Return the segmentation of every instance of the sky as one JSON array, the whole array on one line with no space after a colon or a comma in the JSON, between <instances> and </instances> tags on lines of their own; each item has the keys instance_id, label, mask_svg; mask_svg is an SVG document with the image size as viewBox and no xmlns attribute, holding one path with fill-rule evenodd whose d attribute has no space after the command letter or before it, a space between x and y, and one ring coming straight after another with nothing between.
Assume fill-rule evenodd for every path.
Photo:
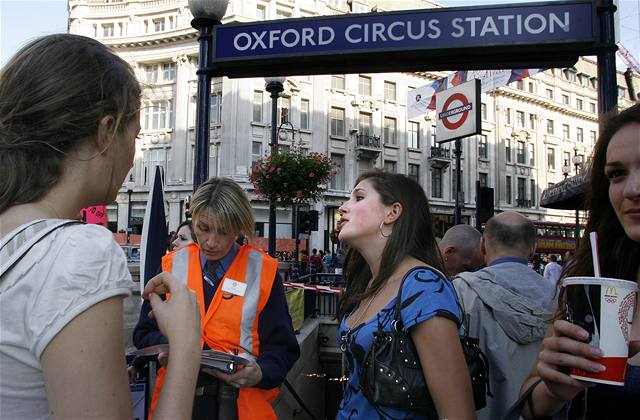
<instances>
[{"instance_id":1,"label":"sky","mask_svg":"<svg viewBox=\"0 0 640 420\"><path fill-rule=\"evenodd\" d=\"M0 66L4 65L8 60L20 47L33 38L43 35L53 33L66 32L68 15L66 0L0 0ZM635 58L640 62L640 0L618 0L619 39ZM534 0L438 0L441 4L451 7L460 6L530 2ZM617 66L623 70L621 62Z\"/></svg>"}]
</instances>

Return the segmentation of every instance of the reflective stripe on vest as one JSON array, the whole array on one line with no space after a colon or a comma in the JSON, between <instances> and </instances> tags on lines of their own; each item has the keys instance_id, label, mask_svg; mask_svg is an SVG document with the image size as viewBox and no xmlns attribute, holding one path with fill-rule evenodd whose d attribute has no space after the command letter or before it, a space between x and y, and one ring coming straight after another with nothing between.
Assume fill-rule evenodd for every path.
<instances>
[{"instance_id":1,"label":"reflective stripe on vest","mask_svg":"<svg viewBox=\"0 0 640 420\"><path fill-rule=\"evenodd\" d=\"M242 314L240 338L240 346L249 353L253 354L253 330L256 319L256 315L260 291L260 287L254 283L260 281L260 274L262 270L263 259L263 255L258 251L250 249L247 258L247 266L245 280L247 286L242 308Z\"/></svg>"}]
</instances>

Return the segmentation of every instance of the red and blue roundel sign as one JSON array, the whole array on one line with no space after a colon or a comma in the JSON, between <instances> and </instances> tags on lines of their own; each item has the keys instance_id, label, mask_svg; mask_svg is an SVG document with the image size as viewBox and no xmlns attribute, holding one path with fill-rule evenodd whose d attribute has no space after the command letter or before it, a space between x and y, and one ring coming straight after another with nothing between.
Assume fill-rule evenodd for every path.
<instances>
[{"instance_id":1,"label":"red and blue roundel sign","mask_svg":"<svg viewBox=\"0 0 640 420\"><path fill-rule=\"evenodd\" d=\"M436 114L437 118L436 127L436 142L443 142L481 133L481 127L480 108L479 104L480 98L480 80L475 79L446 90L436 93Z\"/></svg>"}]
</instances>

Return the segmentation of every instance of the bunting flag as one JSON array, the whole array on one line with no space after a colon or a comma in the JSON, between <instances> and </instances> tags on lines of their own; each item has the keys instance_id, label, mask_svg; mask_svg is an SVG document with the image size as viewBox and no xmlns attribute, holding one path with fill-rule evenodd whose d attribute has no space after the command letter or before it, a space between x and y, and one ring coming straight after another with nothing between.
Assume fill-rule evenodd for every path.
<instances>
[{"instance_id":1,"label":"bunting flag","mask_svg":"<svg viewBox=\"0 0 640 420\"><path fill-rule=\"evenodd\" d=\"M430 111L435 109L435 93L448 89L473 79L481 79L481 92L484 93L503 86L509 83L520 80L545 70L543 69L514 69L512 70L481 70L469 71L463 70L452 73L445 77L437 80L428 85L409 91L407 97L407 108L408 118L415 118L426 114Z\"/></svg>"},{"instance_id":2,"label":"bunting flag","mask_svg":"<svg viewBox=\"0 0 640 420\"><path fill-rule=\"evenodd\" d=\"M163 178L160 167L156 165L156 169L152 181L149 198L147 204L144 217L140 250L141 250L140 269L140 287L142 292L148 280L157 274L161 271L161 260L167 250L167 243L168 233L165 212L165 203L163 189Z\"/></svg>"}]
</instances>

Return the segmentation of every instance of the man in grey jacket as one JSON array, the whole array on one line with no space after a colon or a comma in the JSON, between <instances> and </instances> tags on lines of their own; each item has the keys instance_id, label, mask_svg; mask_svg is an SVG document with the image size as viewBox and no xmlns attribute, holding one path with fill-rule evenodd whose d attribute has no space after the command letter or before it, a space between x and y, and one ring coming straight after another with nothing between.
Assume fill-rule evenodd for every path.
<instances>
[{"instance_id":1,"label":"man in grey jacket","mask_svg":"<svg viewBox=\"0 0 640 420\"><path fill-rule=\"evenodd\" d=\"M555 288L526 264L535 253L535 229L533 223L521 214L509 211L498 214L488 221L480 245L487 267L479 271L461 273L453 280L469 322L469 335L479 338L481 348L488 358L491 390L493 397L487 397L487 406L478 412L478 419L502 419L507 410L518 398L520 387L533 366L547 326L545 322L551 317L556 306Z\"/></svg>"}]
</instances>

